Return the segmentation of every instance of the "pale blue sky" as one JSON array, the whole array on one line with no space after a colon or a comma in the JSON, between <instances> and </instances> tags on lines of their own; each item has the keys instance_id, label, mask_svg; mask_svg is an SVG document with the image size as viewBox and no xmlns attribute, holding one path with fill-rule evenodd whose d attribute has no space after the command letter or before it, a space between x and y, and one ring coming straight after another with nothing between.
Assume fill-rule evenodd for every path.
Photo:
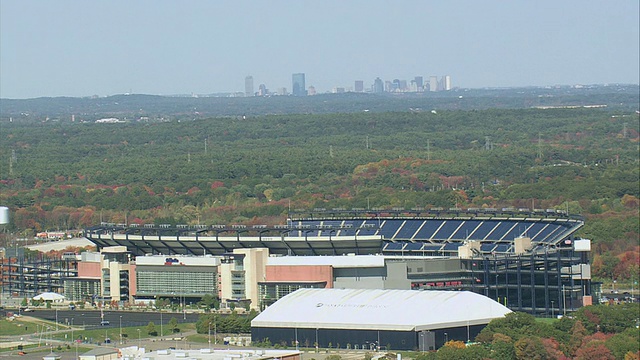
<instances>
[{"instance_id":1,"label":"pale blue sky","mask_svg":"<svg viewBox=\"0 0 640 360\"><path fill-rule=\"evenodd\" d=\"M384 80L411 79L415 76L451 75L454 86L469 88L619 83L639 83L639 0L594 1L588 0L544 1L436 1L324 0L310 1L290 0L171 1L1 0L0 5L0 98L27 98L45 96L67 96L110 95L128 92L150 94L206 94L220 92L243 91L245 75L253 75L256 89L263 82L271 91L283 86L291 91L291 73L306 72L307 86L312 85L321 93L336 86L352 87L354 80L363 80L368 88L377 76Z\"/></svg>"}]
</instances>

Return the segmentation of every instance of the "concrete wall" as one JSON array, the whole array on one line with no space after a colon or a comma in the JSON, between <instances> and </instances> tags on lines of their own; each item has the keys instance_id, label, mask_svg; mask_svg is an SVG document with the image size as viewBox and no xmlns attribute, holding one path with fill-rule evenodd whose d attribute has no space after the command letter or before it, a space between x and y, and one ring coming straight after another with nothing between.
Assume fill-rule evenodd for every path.
<instances>
[{"instance_id":1,"label":"concrete wall","mask_svg":"<svg viewBox=\"0 0 640 360\"><path fill-rule=\"evenodd\" d=\"M407 267L405 262L395 261L387 261L385 265L387 272L386 280L384 282L384 289L390 289L411 290L411 281L407 277Z\"/></svg>"},{"instance_id":2,"label":"concrete wall","mask_svg":"<svg viewBox=\"0 0 640 360\"><path fill-rule=\"evenodd\" d=\"M327 283L326 288L333 288L333 268L329 265L292 265L272 266L270 265L265 268L266 281L279 282L277 281L288 282L324 281Z\"/></svg>"},{"instance_id":3,"label":"concrete wall","mask_svg":"<svg viewBox=\"0 0 640 360\"><path fill-rule=\"evenodd\" d=\"M100 262L78 262L78 277L85 278L101 278L101 266Z\"/></svg>"}]
</instances>

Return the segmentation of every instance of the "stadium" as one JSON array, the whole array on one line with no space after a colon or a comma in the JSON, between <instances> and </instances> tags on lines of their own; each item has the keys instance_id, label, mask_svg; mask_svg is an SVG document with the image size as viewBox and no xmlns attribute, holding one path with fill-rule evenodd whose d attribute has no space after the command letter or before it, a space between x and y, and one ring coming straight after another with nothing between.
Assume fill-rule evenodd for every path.
<instances>
[{"instance_id":1,"label":"stadium","mask_svg":"<svg viewBox=\"0 0 640 360\"><path fill-rule=\"evenodd\" d=\"M248 304L255 309L264 309L295 290L303 288L352 288L468 291L486 296L513 310L548 316L564 313L592 303L592 292L589 260L590 240L573 238L584 223L581 217L550 209L403 209L319 209L290 212L286 223L277 225L191 225L169 224L101 224L84 230L84 236L96 245L106 263L94 256L82 256L94 265L68 264L76 258L47 270L46 281L42 281L42 275L32 276L32 264L23 259L7 259L3 265L3 285L5 293L27 295L62 289L74 299L85 299L89 293L113 301L135 301L141 297L172 296L197 301L198 294L215 292L224 301ZM306 270L311 266L325 275L319 277ZM216 289L203 289L201 284L212 282ZM192 282L198 277L205 277L206 281ZM72 270L61 273L59 267ZM179 293L186 285L192 288Z\"/></svg>"},{"instance_id":2,"label":"stadium","mask_svg":"<svg viewBox=\"0 0 640 360\"><path fill-rule=\"evenodd\" d=\"M376 209L371 210L357 209L317 209L308 212L298 211L290 213L287 224L274 226L260 225L196 225L192 226L163 224L112 224L104 223L86 230L84 236L99 247L114 246L125 246L136 256L148 254L221 255L238 248L268 248L271 254L293 255L390 254L405 254L445 256L457 255L458 247L469 241L479 241L478 254L509 254L514 252L514 239L521 237L531 238L531 252L557 247L569 239L584 223L582 218L551 209L466 209L418 209L406 210L397 208L392 210Z\"/></svg>"}]
</instances>

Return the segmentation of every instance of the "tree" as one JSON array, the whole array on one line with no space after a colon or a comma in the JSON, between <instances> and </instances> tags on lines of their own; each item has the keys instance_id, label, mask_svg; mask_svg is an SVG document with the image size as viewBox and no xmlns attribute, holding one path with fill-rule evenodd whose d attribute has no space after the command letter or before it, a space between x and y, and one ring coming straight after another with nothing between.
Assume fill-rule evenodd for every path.
<instances>
[{"instance_id":1,"label":"tree","mask_svg":"<svg viewBox=\"0 0 640 360\"><path fill-rule=\"evenodd\" d=\"M639 351L640 347L640 338L639 340L637 329L630 328L625 331L621 333L615 335L605 341L605 345L611 352L613 356L617 359L621 359L625 357L627 353L635 353Z\"/></svg>"},{"instance_id":2,"label":"tree","mask_svg":"<svg viewBox=\"0 0 640 360\"><path fill-rule=\"evenodd\" d=\"M501 360L511 360L516 357L514 344L510 338L501 334L495 334L493 342L491 346L492 354L492 359Z\"/></svg>"},{"instance_id":3,"label":"tree","mask_svg":"<svg viewBox=\"0 0 640 360\"><path fill-rule=\"evenodd\" d=\"M459 341L451 341L446 344L454 342L448 346L446 345L440 348L437 352L437 360L471 360L488 358L490 354L488 350L482 346L477 345L465 346L463 342ZM460 343L462 343L462 347L460 347Z\"/></svg>"},{"instance_id":4,"label":"tree","mask_svg":"<svg viewBox=\"0 0 640 360\"><path fill-rule=\"evenodd\" d=\"M210 294L205 294L200 301L199 304L203 306L208 310L216 308L217 309L219 303L217 298Z\"/></svg>"},{"instance_id":5,"label":"tree","mask_svg":"<svg viewBox=\"0 0 640 360\"><path fill-rule=\"evenodd\" d=\"M146 328L146 332L151 336L157 336L157 331L153 322L149 322Z\"/></svg>"},{"instance_id":6,"label":"tree","mask_svg":"<svg viewBox=\"0 0 640 360\"><path fill-rule=\"evenodd\" d=\"M521 360L544 360L551 359L547 353L544 347L540 338L534 337L524 337L519 340L515 342L514 347L516 359Z\"/></svg>"},{"instance_id":7,"label":"tree","mask_svg":"<svg viewBox=\"0 0 640 360\"><path fill-rule=\"evenodd\" d=\"M587 335L587 331L580 320L576 320L571 330L571 335L568 346L568 351L571 356L574 356L576 352L581 345L585 336Z\"/></svg>"},{"instance_id":8,"label":"tree","mask_svg":"<svg viewBox=\"0 0 640 360\"><path fill-rule=\"evenodd\" d=\"M175 333L180 331L177 319L174 317L172 317L169 322L168 324L170 331L174 332Z\"/></svg>"},{"instance_id":9,"label":"tree","mask_svg":"<svg viewBox=\"0 0 640 360\"><path fill-rule=\"evenodd\" d=\"M611 353L609 349L601 342L593 342L589 343L577 350L575 360L615 360L615 357Z\"/></svg>"}]
</instances>

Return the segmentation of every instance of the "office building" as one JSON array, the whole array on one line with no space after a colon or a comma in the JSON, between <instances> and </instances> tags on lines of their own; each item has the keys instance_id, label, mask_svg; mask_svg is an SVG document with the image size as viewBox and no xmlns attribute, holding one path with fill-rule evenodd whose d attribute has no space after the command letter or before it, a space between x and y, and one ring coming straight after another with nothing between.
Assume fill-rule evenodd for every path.
<instances>
[{"instance_id":1,"label":"office building","mask_svg":"<svg viewBox=\"0 0 640 360\"><path fill-rule=\"evenodd\" d=\"M261 84L259 85L258 96L267 96L269 93L268 89L267 89L265 84Z\"/></svg>"},{"instance_id":2,"label":"office building","mask_svg":"<svg viewBox=\"0 0 640 360\"><path fill-rule=\"evenodd\" d=\"M308 95L312 96L317 94L315 93L317 93L315 87L313 86L309 86L308 89Z\"/></svg>"},{"instance_id":3,"label":"office building","mask_svg":"<svg viewBox=\"0 0 640 360\"><path fill-rule=\"evenodd\" d=\"M372 88L372 92L378 94L384 93L385 88L384 87L384 83L379 77L375 79Z\"/></svg>"},{"instance_id":4,"label":"office building","mask_svg":"<svg viewBox=\"0 0 640 360\"><path fill-rule=\"evenodd\" d=\"M248 97L254 96L254 81L252 76L247 76L245 79L245 96Z\"/></svg>"},{"instance_id":5,"label":"office building","mask_svg":"<svg viewBox=\"0 0 640 360\"><path fill-rule=\"evenodd\" d=\"M434 92L438 91L438 80L437 76L430 76L429 81L429 91Z\"/></svg>"},{"instance_id":6,"label":"office building","mask_svg":"<svg viewBox=\"0 0 640 360\"><path fill-rule=\"evenodd\" d=\"M364 92L364 82L361 80L357 80L355 81L354 90L356 92Z\"/></svg>"},{"instance_id":7,"label":"office building","mask_svg":"<svg viewBox=\"0 0 640 360\"><path fill-rule=\"evenodd\" d=\"M297 96L306 96L307 94L305 82L305 74L303 73L296 73L292 75L292 95Z\"/></svg>"},{"instance_id":8,"label":"office building","mask_svg":"<svg viewBox=\"0 0 640 360\"><path fill-rule=\"evenodd\" d=\"M421 76L416 76L414 79L415 86L417 91L422 93L424 84L423 77Z\"/></svg>"}]
</instances>

